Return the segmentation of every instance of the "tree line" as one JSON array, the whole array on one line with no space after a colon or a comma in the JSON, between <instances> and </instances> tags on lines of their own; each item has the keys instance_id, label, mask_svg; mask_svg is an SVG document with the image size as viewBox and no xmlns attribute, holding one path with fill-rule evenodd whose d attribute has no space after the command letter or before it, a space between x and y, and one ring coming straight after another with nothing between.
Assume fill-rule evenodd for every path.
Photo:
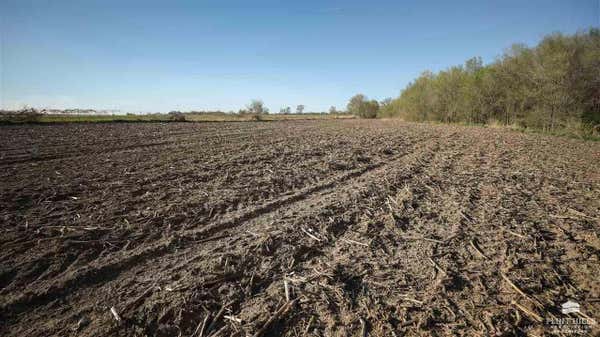
<instances>
[{"instance_id":1,"label":"tree line","mask_svg":"<svg viewBox=\"0 0 600 337\"><path fill-rule=\"evenodd\" d=\"M531 48L521 44L515 44L508 49L493 63L484 66L480 57L471 58L462 65L454 66L437 73L426 71L408 85L397 98L379 102L371 100L360 94L353 97L348 104L348 111L362 117L398 117L414 121L435 121L453 123L475 123L479 124L496 123L552 131L563 128L577 127L598 132L600 121L600 29L594 28L571 35L557 33L546 36L537 46Z\"/></svg>"},{"instance_id":2,"label":"tree line","mask_svg":"<svg viewBox=\"0 0 600 337\"><path fill-rule=\"evenodd\" d=\"M237 112L240 114L269 114L269 109L265 105L263 101L259 99L254 99L247 105L245 109L241 109ZM291 114L291 109L288 105L288 107L284 107L280 109L279 114ZM296 113L301 114L304 112L305 106L301 104L296 106Z\"/></svg>"},{"instance_id":3,"label":"tree line","mask_svg":"<svg viewBox=\"0 0 600 337\"><path fill-rule=\"evenodd\" d=\"M256 115L269 114L270 112L263 101L259 99L254 99L244 108L239 110L237 114L252 114ZM344 111L338 111L335 106L331 106L327 112L309 112L312 114L318 113L323 114L329 113L330 114L344 114ZM286 106L279 109L279 114L292 114L292 107ZM305 113L305 105L300 104L295 107L295 114L301 114Z\"/></svg>"}]
</instances>

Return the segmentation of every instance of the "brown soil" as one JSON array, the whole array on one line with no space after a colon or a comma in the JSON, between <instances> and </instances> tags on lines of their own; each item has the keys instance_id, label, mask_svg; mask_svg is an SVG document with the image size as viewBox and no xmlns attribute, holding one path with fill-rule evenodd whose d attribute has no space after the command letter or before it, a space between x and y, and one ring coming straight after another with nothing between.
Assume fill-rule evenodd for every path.
<instances>
[{"instance_id":1,"label":"brown soil","mask_svg":"<svg viewBox=\"0 0 600 337\"><path fill-rule=\"evenodd\" d=\"M246 123L99 124L0 126L0 231L0 336L68 336L147 335L170 336L296 336L507 335L541 335L554 329L549 320L566 317L559 308L567 299L581 304L581 312L569 317L600 319L600 143L516 133L500 129L412 124L395 121L346 120ZM289 302L285 294L284 282L288 284Z\"/></svg>"}]
</instances>

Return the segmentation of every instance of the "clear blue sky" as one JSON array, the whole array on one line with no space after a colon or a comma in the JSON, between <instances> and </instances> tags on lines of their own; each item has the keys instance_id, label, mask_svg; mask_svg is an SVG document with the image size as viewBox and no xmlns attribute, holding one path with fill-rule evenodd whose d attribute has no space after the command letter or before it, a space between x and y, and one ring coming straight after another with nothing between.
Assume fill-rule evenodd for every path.
<instances>
[{"instance_id":1,"label":"clear blue sky","mask_svg":"<svg viewBox=\"0 0 600 337\"><path fill-rule=\"evenodd\" d=\"M237 110L254 98L261 98L273 112L286 105L305 104L308 111L325 111L332 105L343 108L351 95L360 92L377 99L396 96L404 86L426 69L435 71L457 64L473 56L481 56L486 63L492 61L514 42L534 45L546 34L558 31L566 33L600 25L599 0L561 1L316 1L111 1L54 1L0 0L1 72L0 103L5 108L13 108L28 104L35 107L80 107L120 109L127 111L159 111L201 109Z\"/></svg>"}]
</instances>

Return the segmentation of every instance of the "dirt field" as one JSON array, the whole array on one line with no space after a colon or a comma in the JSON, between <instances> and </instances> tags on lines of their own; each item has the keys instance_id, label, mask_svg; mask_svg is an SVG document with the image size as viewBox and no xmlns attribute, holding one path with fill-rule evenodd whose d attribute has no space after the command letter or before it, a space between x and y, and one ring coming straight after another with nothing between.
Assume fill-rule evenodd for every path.
<instances>
[{"instance_id":1,"label":"dirt field","mask_svg":"<svg viewBox=\"0 0 600 337\"><path fill-rule=\"evenodd\" d=\"M120 335L197 336L266 336L541 335L557 328L553 320L567 317L600 321L600 144L496 129L410 124L397 121L349 120L227 123L185 123L33 125L0 127L0 218L2 222L0 244L0 336L105 336ZM580 314L562 315L560 306L569 299L582 305Z\"/></svg>"}]
</instances>

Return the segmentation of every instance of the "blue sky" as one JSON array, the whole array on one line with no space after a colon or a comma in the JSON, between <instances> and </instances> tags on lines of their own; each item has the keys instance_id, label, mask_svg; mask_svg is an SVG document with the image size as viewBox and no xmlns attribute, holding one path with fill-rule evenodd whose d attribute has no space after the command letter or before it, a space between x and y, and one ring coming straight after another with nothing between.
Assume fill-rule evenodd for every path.
<instances>
[{"instance_id":1,"label":"blue sky","mask_svg":"<svg viewBox=\"0 0 600 337\"><path fill-rule=\"evenodd\" d=\"M0 0L1 66L0 106L12 109L27 104L35 107L119 109L124 111L215 110L238 110L254 98L262 99L273 112L281 107L305 104L307 111L325 111L332 105L343 108L350 96L360 92L377 99L397 96L401 89L425 69L436 71L462 62L473 56L481 56L485 63L492 61L514 42L534 45L545 35L552 32L574 33L579 29L600 26L599 1L374 1L110 1L54 1Z\"/></svg>"}]
</instances>

